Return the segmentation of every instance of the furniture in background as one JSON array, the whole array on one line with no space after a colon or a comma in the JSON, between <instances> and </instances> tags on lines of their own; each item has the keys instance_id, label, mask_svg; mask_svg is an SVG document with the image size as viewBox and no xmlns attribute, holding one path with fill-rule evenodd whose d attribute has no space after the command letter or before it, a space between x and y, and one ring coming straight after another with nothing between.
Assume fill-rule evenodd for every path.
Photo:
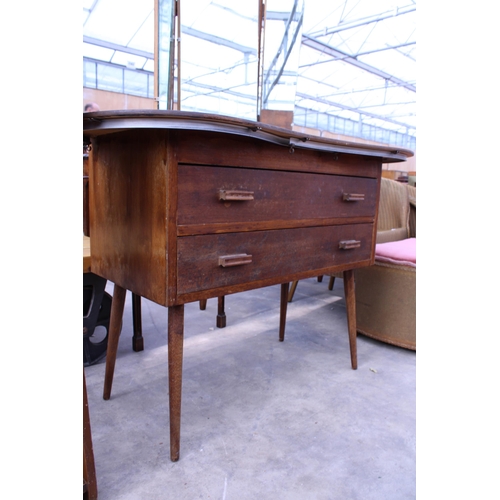
<instances>
[{"instance_id":1,"label":"furniture in background","mask_svg":"<svg viewBox=\"0 0 500 500\"><path fill-rule=\"evenodd\" d=\"M410 192L415 193L415 189L408 185L392 180L386 178L382 178L380 195L379 212L377 222L377 243L384 243L390 241L398 241L410 237L409 219L410 217ZM413 194L414 199L416 194Z\"/></svg>"},{"instance_id":2,"label":"furniture in background","mask_svg":"<svg viewBox=\"0 0 500 500\"><path fill-rule=\"evenodd\" d=\"M106 354L108 338L112 298L105 290L107 281L106 279L91 272L91 259L90 238L87 236L83 236L83 362L84 366L89 366L101 360Z\"/></svg>"},{"instance_id":3,"label":"furniture in background","mask_svg":"<svg viewBox=\"0 0 500 500\"><path fill-rule=\"evenodd\" d=\"M375 262L373 266L355 271L356 287L356 316L358 332L372 338L407 349L416 350L416 238L408 238L403 240L377 244Z\"/></svg>"},{"instance_id":4,"label":"furniture in background","mask_svg":"<svg viewBox=\"0 0 500 500\"><path fill-rule=\"evenodd\" d=\"M90 414L88 406L87 390L85 376L85 372L83 369L83 496L84 500L96 500L98 496L97 493L97 485L95 465L91 430L90 419Z\"/></svg>"},{"instance_id":5,"label":"furniture in background","mask_svg":"<svg viewBox=\"0 0 500 500\"><path fill-rule=\"evenodd\" d=\"M90 229L89 206L89 173L88 156L88 152L84 149L83 158L83 233L86 237L90 235Z\"/></svg>"},{"instance_id":6,"label":"furniture in background","mask_svg":"<svg viewBox=\"0 0 500 500\"><path fill-rule=\"evenodd\" d=\"M410 185L382 178L379 214L379 222L381 229L377 234L377 242L374 265L366 268L355 270L356 290L356 311L357 331L372 338L408 349L416 350L416 188Z\"/></svg>"},{"instance_id":7,"label":"furniture in background","mask_svg":"<svg viewBox=\"0 0 500 500\"><path fill-rule=\"evenodd\" d=\"M179 460L184 320L184 304L281 283L281 306L279 340L283 341L289 283L296 280L339 272L343 273L352 369L357 368L354 280L354 269L374 263L375 228L382 163L402 161L412 155L412 151L312 137L260 123L220 116L174 111L93 112L92 120L84 116L84 135L91 138L91 220L93 271L115 283L112 306L103 398L110 397L126 289L168 308L168 361L171 461Z\"/></svg>"},{"instance_id":8,"label":"furniture in background","mask_svg":"<svg viewBox=\"0 0 500 500\"><path fill-rule=\"evenodd\" d=\"M404 183L408 183L409 181L409 176L415 174L415 172L410 172L403 170L385 169L383 170L382 171L382 177Z\"/></svg>"},{"instance_id":9,"label":"furniture in background","mask_svg":"<svg viewBox=\"0 0 500 500\"><path fill-rule=\"evenodd\" d=\"M291 285L288 297L288 302L292 302L298 283L298 281L294 281ZM335 277L336 276L332 275L329 278L328 290L333 290L333 288L335 281ZM323 276L318 276L317 279L318 282L322 282L323 278Z\"/></svg>"}]
</instances>

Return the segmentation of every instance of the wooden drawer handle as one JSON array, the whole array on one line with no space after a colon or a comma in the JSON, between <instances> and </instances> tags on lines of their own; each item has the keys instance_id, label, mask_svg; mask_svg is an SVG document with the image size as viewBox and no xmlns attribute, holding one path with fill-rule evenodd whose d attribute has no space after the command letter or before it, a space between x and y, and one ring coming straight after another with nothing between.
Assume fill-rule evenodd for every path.
<instances>
[{"instance_id":1,"label":"wooden drawer handle","mask_svg":"<svg viewBox=\"0 0 500 500\"><path fill-rule=\"evenodd\" d=\"M361 241L357 240L344 240L339 242L339 248L345 250L359 248L361 245Z\"/></svg>"},{"instance_id":2,"label":"wooden drawer handle","mask_svg":"<svg viewBox=\"0 0 500 500\"><path fill-rule=\"evenodd\" d=\"M219 256L219 266L224 267L229 267L243 265L252 263L252 255L244 254L235 254L232 255Z\"/></svg>"},{"instance_id":3,"label":"wooden drawer handle","mask_svg":"<svg viewBox=\"0 0 500 500\"><path fill-rule=\"evenodd\" d=\"M232 201L247 201L254 200L254 191L232 190L225 190L221 189L219 192L219 200Z\"/></svg>"},{"instance_id":4,"label":"wooden drawer handle","mask_svg":"<svg viewBox=\"0 0 500 500\"><path fill-rule=\"evenodd\" d=\"M365 195L361 193L356 194L354 193L343 193L343 201L364 201L365 199Z\"/></svg>"}]
</instances>

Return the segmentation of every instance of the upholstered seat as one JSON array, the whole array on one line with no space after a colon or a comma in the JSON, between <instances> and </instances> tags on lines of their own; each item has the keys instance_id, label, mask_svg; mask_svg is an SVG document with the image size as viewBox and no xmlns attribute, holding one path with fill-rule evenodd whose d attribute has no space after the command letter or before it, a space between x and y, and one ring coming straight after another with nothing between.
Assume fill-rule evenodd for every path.
<instances>
[{"instance_id":1,"label":"upholstered seat","mask_svg":"<svg viewBox=\"0 0 500 500\"><path fill-rule=\"evenodd\" d=\"M356 327L358 332L381 341L409 349L416 350L416 238L405 239L376 245L376 252L375 265L355 271L356 289Z\"/></svg>"}]
</instances>

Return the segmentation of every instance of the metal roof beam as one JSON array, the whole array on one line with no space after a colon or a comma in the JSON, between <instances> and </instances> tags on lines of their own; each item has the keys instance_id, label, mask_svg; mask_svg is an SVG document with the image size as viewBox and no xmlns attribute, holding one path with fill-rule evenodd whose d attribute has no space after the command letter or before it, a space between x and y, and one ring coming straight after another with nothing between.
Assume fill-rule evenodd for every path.
<instances>
[{"instance_id":1,"label":"metal roof beam","mask_svg":"<svg viewBox=\"0 0 500 500\"><path fill-rule=\"evenodd\" d=\"M94 45L109 49L126 53L150 59L154 59L154 53L136 49L129 47L106 41L86 36L83 37L83 42Z\"/></svg>"},{"instance_id":2,"label":"metal roof beam","mask_svg":"<svg viewBox=\"0 0 500 500\"><path fill-rule=\"evenodd\" d=\"M187 26L181 26L181 34L185 34L220 45L222 45L241 52L247 54L257 55L257 49L239 44L215 35L213 35L191 28Z\"/></svg>"},{"instance_id":3,"label":"metal roof beam","mask_svg":"<svg viewBox=\"0 0 500 500\"><path fill-rule=\"evenodd\" d=\"M257 55L257 49L239 44L226 39L197 30L186 26L182 26L182 34L190 35L191 36L236 50L246 54ZM90 37L84 35L83 41L90 44L143 57L154 59L154 55L152 52L148 52L121 45Z\"/></svg>"},{"instance_id":4,"label":"metal roof beam","mask_svg":"<svg viewBox=\"0 0 500 500\"><path fill-rule=\"evenodd\" d=\"M268 11L266 9L266 20L274 20L283 21L285 22L289 20L290 16L290 12ZM299 21L300 19L301 14L300 12L296 12L293 17L292 21Z\"/></svg>"},{"instance_id":5,"label":"metal roof beam","mask_svg":"<svg viewBox=\"0 0 500 500\"><path fill-rule=\"evenodd\" d=\"M362 62L351 56L333 47L310 36L303 34L302 37L302 44L313 49L337 59L357 67L363 70L380 77L397 85L406 88L411 91L416 92L416 86L398 78L381 70Z\"/></svg>"},{"instance_id":6,"label":"metal roof beam","mask_svg":"<svg viewBox=\"0 0 500 500\"><path fill-rule=\"evenodd\" d=\"M397 49L413 45L416 45L416 42L410 42L392 46L388 46L356 54L356 55L350 57L356 58L360 56L369 55L374 53L381 52L389 50L395 50L399 53L414 60L414 59L409 56L404 52ZM304 68L326 63L331 62L331 60L324 60L298 66L300 68Z\"/></svg>"},{"instance_id":7,"label":"metal roof beam","mask_svg":"<svg viewBox=\"0 0 500 500\"><path fill-rule=\"evenodd\" d=\"M310 37L326 36L345 30L351 29L398 16L416 11L416 6L412 5L407 7L397 8L393 10L373 16L356 20L351 22L341 23L334 27L330 28L326 28L320 31L309 33Z\"/></svg>"},{"instance_id":8,"label":"metal roof beam","mask_svg":"<svg viewBox=\"0 0 500 500\"><path fill-rule=\"evenodd\" d=\"M381 52L389 50L398 50L399 53L406 55L404 52L400 51L398 49L406 47L413 45L417 45L415 41L411 42L403 43L402 44L390 46L390 45L376 49L375 49L368 51L357 53L354 57L369 55L374 53Z\"/></svg>"}]
</instances>

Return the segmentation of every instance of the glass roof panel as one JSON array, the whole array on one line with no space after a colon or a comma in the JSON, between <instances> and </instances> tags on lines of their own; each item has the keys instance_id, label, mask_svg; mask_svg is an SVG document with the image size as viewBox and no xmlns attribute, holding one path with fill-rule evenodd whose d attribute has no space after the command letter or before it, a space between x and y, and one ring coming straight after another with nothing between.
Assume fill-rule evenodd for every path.
<instances>
[{"instance_id":1,"label":"glass roof panel","mask_svg":"<svg viewBox=\"0 0 500 500\"><path fill-rule=\"evenodd\" d=\"M154 71L154 60L150 59L147 59L147 61L144 66L142 70L147 71L153 73Z\"/></svg>"},{"instance_id":2,"label":"glass roof panel","mask_svg":"<svg viewBox=\"0 0 500 500\"><path fill-rule=\"evenodd\" d=\"M84 36L95 38L125 46L129 46L134 37L148 18L153 17L154 5L154 0L98 0L94 5L88 18L84 26ZM150 52L153 52L154 42L154 28L148 45ZM150 22L149 29L153 27L153 21Z\"/></svg>"},{"instance_id":3,"label":"glass roof panel","mask_svg":"<svg viewBox=\"0 0 500 500\"><path fill-rule=\"evenodd\" d=\"M238 2L236 10L234 0L219 0L215 1L205 0L182 0L181 5L181 20L183 27L187 27L198 30L201 32L221 37L225 39L242 45L252 47L255 51L257 48L256 16L257 12L257 2Z\"/></svg>"},{"instance_id":4,"label":"glass roof panel","mask_svg":"<svg viewBox=\"0 0 500 500\"><path fill-rule=\"evenodd\" d=\"M96 59L109 62L113 56L114 50L102 47L92 44L83 42L83 56L89 58Z\"/></svg>"},{"instance_id":5,"label":"glass roof panel","mask_svg":"<svg viewBox=\"0 0 500 500\"><path fill-rule=\"evenodd\" d=\"M132 48L153 53L154 47L154 25L155 19L154 12L154 8L150 7L148 15L148 9L140 12L139 15L147 15L143 22L130 40L127 45ZM150 0L149 0L144 3L151 4Z\"/></svg>"}]
</instances>

